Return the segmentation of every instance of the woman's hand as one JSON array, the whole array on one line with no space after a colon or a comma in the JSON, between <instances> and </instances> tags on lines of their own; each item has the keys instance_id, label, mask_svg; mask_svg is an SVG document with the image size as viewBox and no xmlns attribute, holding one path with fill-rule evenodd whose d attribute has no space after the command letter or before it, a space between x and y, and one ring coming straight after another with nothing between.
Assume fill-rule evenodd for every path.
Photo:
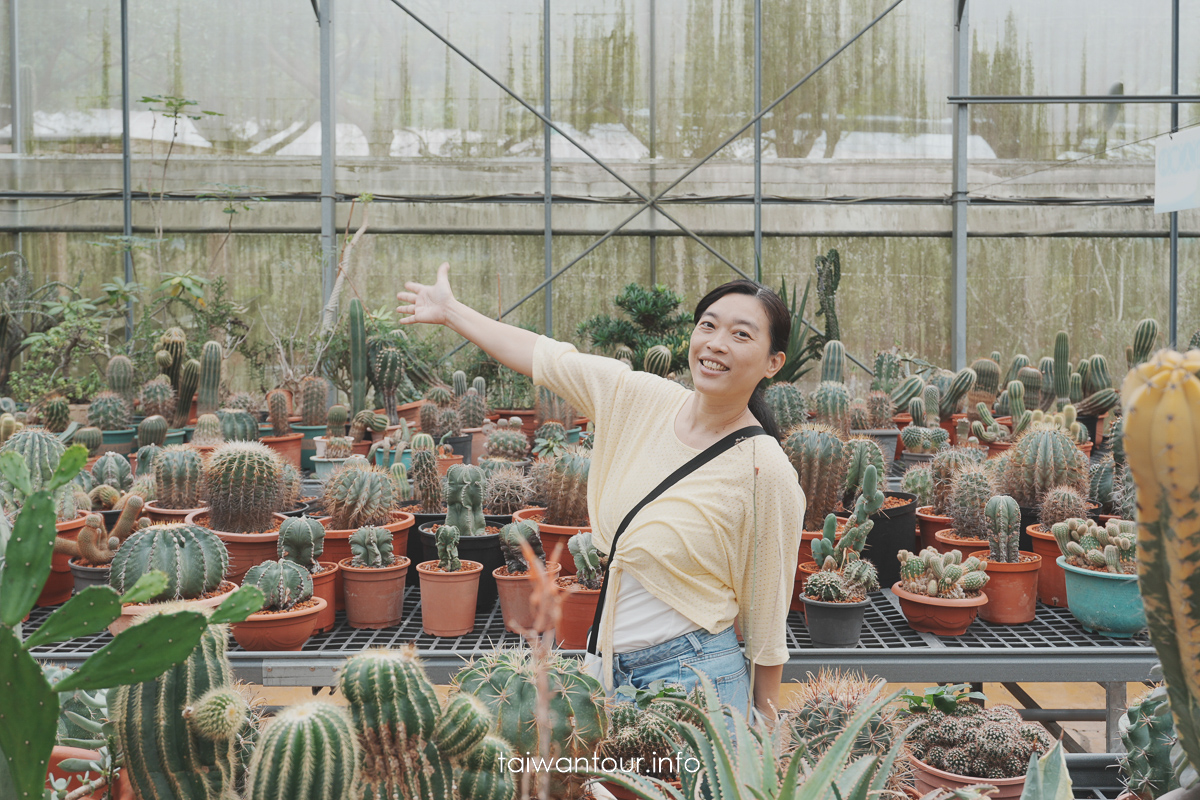
<instances>
[{"instance_id":1,"label":"woman's hand","mask_svg":"<svg viewBox=\"0 0 1200 800\"><path fill-rule=\"evenodd\" d=\"M438 269L436 282L431 286L410 281L405 283L406 291L397 293L397 300L404 305L398 306L396 310L401 315L400 324L425 323L445 325L449 323L451 310L456 301L448 281L449 263L444 261Z\"/></svg>"}]
</instances>

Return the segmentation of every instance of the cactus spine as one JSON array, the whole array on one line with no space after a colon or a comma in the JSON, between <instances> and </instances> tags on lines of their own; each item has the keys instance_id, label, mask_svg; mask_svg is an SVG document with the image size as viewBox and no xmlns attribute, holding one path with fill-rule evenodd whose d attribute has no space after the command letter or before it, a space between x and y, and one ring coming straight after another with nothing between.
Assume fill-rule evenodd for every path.
<instances>
[{"instance_id":1,"label":"cactus spine","mask_svg":"<svg viewBox=\"0 0 1200 800\"><path fill-rule=\"evenodd\" d=\"M1069 361L1069 340L1067 332L1059 331L1056 335L1054 349L1054 367L1053 374L1056 409L1060 410L1070 402L1070 381L1072 372Z\"/></svg>"},{"instance_id":2,"label":"cactus spine","mask_svg":"<svg viewBox=\"0 0 1200 800\"><path fill-rule=\"evenodd\" d=\"M315 701L286 708L276 715L259 738L249 765L247 784L248 800L274 800L279 797L294 800L339 800L363 795L355 793L361 752L346 711L330 703Z\"/></svg>"},{"instance_id":3,"label":"cactus spine","mask_svg":"<svg viewBox=\"0 0 1200 800\"><path fill-rule=\"evenodd\" d=\"M847 457L846 483L842 502L845 508L851 508L857 496L861 493L867 466L874 466L877 475L885 475L883 452L877 442L869 437L853 437L845 442L845 450Z\"/></svg>"},{"instance_id":4,"label":"cactus spine","mask_svg":"<svg viewBox=\"0 0 1200 800\"><path fill-rule=\"evenodd\" d=\"M132 403L134 396L134 367L129 358L123 355L116 355L110 359L106 368L106 380L109 390L123 397L127 402Z\"/></svg>"},{"instance_id":5,"label":"cactus spine","mask_svg":"<svg viewBox=\"0 0 1200 800\"><path fill-rule=\"evenodd\" d=\"M765 399L772 412L781 431L788 432L805 421L806 404L802 391L793 384L784 382L778 382L770 385L765 393Z\"/></svg>"},{"instance_id":6,"label":"cactus spine","mask_svg":"<svg viewBox=\"0 0 1200 800\"><path fill-rule=\"evenodd\" d=\"M547 503L544 519L545 524L573 527L584 527L590 525L587 501L587 487L591 460L589 455L567 453L555 460L546 480L544 491Z\"/></svg>"},{"instance_id":7,"label":"cactus spine","mask_svg":"<svg viewBox=\"0 0 1200 800\"><path fill-rule=\"evenodd\" d=\"M400 424L397 408L396 392L405 379L405 374L401 352L395 347L383 347L376 351L374 357L373 375L375 390L381 401L390 425Z\"/></svg>"},{"instance_id":8,"label":"cactus spine","mask_svg":"<svg viewBox=\"0 0 1200 800\"><path fill-rule=\"evenodd\" d=\"M1058 486L1068 486L1084 492L1087 487L1086 459L1068 434L1056 428L1041 428L1028 431L1009 451L1011 456L1005 474L1001 480L1004 493L1014 497L1020 505L1030 507L1039 505L1046 492Z\"/></svg>"},{"instance_id":9,"label":"cactus spine","mask_svg":"<svg viewBox=\"0 0 1200 800\"><path fill-rule=\"evenodd\" d=\"M131 408L129 401L115 392L108 391L99 393L88 406L88 424L105 431L129 430L130 426Z\"/></svg>"},{"instance_id":10,"label":"cactus spine","mask_svg":"<svg viewBox=\"0 0 1200 800\"><path fill-rule=\"evenodd\" d=\"M215 414L219 406L219 391L221 379L223 356L222 348L219 342L209 340L204 345L201 352L200 365L200 376L197 399L198 404L197 409L197 414Z\"/></svg>"},{"instance_id":11,"label":"cactus spine","mask_svg":"<svg viewBox=\"0 0 1200 800\"><path fill-rule=\"evenodd\" d=\"M964 466L952 479L948 510L953 522L954 531L960 538L987 539L988 521L985 515L985 509L994 492L990 472L981 465Z\"/></svg>"},{"instance_id":12,"label":"cactus spine","mask_svg":"<svg viewBox=\"0 0 1200 800\"><path fill-rule=\"evenodd\" d=\"M1020 524L1021 520L1019 507L1014 499L1005 495L999 495L991 498L987 503L984 512L988 526L987 533L991 560L1009 563L1016 563L1020 560L1019 548Z\"/></svg>"},{"instance_id":13,"label":"cactus spine","mask_svg":"<svg viewBox=\"0 0 1200 800\"><path fill-rule=\"evenodd\" d=\"M210 524L216 530L235 533L249 533L269 530L273 525L272 513L280 508L280 496L283 489L282 468L277 453L258 442L233 442L218 447L211 456L205 471L205 479L210 509Z\"/></svg>"},{"instance_id":14,"label":"cactus spine","mask_svg":"<svg viewBox=\"0 0 1200 800\"><path fill-rule=\"evenodd\" d=\"M70 411L68 399L58 394L52 394L44 399L41 405L41 418L47 430L53 433L60 433L66 430L70 423L69 415Z\"/></svg>"},{"instance_id":15,"label":"cactus spine","mask_svg":"<svg viewBox=\"0 0 1200 800\"><path fill-rule=\"evenodd\" d=\"M825 425L817 424L804 424L787 437L784 443L784 449L797 473L808 504L802 529L811 531L820 530L826 516L833 512L845 484L845 476L848 467L844 442L835 430Z\"/></svg>"},{"instance_id":16,"label":"cactus spine","mask_svg":"<svg viewBox=\"0 0 1200 800\"><path fill-rule=\"evenodd\" d=\"M460 399L458 409L462 427L466 429L478 429L482 428L487 413L487 409L484 398L471 386Z\"/></svg>"},{"instance_id":17,"label":"cactus spine","mask_svg":"<svg viewBox=\"0 0 1200 800\"><path fill-rule=\"evenodd\" d=\"M181 367L177 392L175 419L175 427L184 427L188 422L191 412L193 399L198 389L200 374L200 362L196 359L189 359Z\"/></svg>"},{"instance_id":18,"label":"cactus spine","mask_svg":"<svg viewBox=\"0 0 1200 800\"><path fill-rule=\"evenodd\" d=\"M1134 341L1131 349L1127 349L1127 358L1128 366L1131 370L1148 361L1152 353L1159 334L1159 326L1156 320L1151 317L1140 321L1136 327L1134 337Z\"/></svg>"}]
</instances>

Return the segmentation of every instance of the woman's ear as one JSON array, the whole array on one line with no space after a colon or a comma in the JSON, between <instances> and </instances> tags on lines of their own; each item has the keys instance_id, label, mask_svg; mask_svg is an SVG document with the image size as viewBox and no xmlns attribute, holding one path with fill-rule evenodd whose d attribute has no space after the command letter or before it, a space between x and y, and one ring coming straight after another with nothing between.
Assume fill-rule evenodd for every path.
<instances>
[{"instance_id":1,"label":"woman's ear","mask_svg":"<svg viewBox=\"0 0 1200 800\"><path fill-rule=\"evenodd\" d=\"M768 358L767 371L765 377L772 378L782 369L786 361L786 354L782 351L770 354Z\"/></svg>"}]
</instances>

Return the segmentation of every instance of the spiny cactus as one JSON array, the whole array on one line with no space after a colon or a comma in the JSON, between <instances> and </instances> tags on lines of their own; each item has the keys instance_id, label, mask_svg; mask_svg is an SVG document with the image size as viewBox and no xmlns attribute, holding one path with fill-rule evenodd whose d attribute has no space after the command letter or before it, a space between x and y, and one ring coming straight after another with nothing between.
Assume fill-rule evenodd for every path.
<instances>
[{"instance_id":1,"label":"spiny cactus","mask_svg":"<svg viewBox=\"0 0 1200 800\"><path fill-rule=\"evenodd\" d=\"M413 499L413 494L411 485L408 478L407 470L402 461L396 460L389 469L389 473L397 490L397 500L402 504L409 502Z\"/></svg>"},{"instance_id":2,"label":"spiny cactus","mask_svg":"<svg viewBox=\"0 0 1200 800\"><path fill-rule=\"evenodd\" d=\"M1054 427L1028 430L1009 451L1008 467L999 487L1004 493L1014 497L1020 505L1030 507L1039 505L1046 492L1058 486L1067 486L1083 492L1087 486L1087 460L1068 434Z\"/></svg>"},{"instance_id":3,"label":"spiny cactus","mask_svg":"<svg viewBox=\"0 0 1200 800\"><path fill-rule=\"evenodd\" d=\"M977 377L975 371L968 367L957 372L948 384L945 390L940 392L940 398L937 411L941 420L950 420L953 414L958 412L962 399L975 384Z\"/></svg>"},{"instance_id":4,"label":"spiny cactus","mask_svg":"<svg viewBox=\"0 0 1200 800\"><path fill-rule=\"evenodd\" d=\"M591 461L590 455L568 452L554 461L553 466L546 478L545 495L547 503L544 519L545 524L573 527L584 527L590 525L587 502L587 487Z\"/></svg>"},{"instance_id":5,"label":"spiny cactus","mask_svg":"<svg viewBox=\"0 0 1200 800\"><path fill-rule=\"evenodd\" d=\"M847 466L845 487L842 501L844 508L851 508L855 499L861 492L867 466L874 466L878 475L885 475L885 463L883 453L878 443L870 437L852 437L845 442Z\"/></svg>"},{"instance_id":6,"label":"spiny cactus","mask_svg":"<svg viewBox=\"0 0 1200 800\"><path fill-rule=\"evenodd\" d=\"M85 447L88 451L89 457L96 455L103 443L103 432L98 428L89 426L78 429L72 441Z\"/></svg>"},{"instance_id":7,"label":"spiny cactus","mask_svg":"<svg viewBox=\"0 0 1200 800\"><path fill-rule=\"evenodd\" d=\"M203 345L200 360L200 378L198 386L197 409L197 414L214 414L218 411L220 385L222 377L223 351L220 343L210 340Z\"/></svg>"},{"instance_id":8,"label":"spiny cactus","mask_svg":"<svg viewBox=\"0 0 1200 800\"><path fill-rule=\"evenodd\" d=\"M1067 562L1077 567L1108 572L1114 574L1133 574L1137 572L1136 531L1135 522L1110 520L1103 528L1091 520L1076 518L1053 525L1052 532L1059 547Z\"/></svg>"},{"instance_id":9,"label":"spiny cactus","mask_svg":"<svg viewBox=\"0 0 1200 800\"><path fill-rule=\"evenodd\" d=\"M543 424L534 432L533 439L532 455L539 458L557 458L566 451L566 431L562 424L556 421L551 421Z\"/></svg>"},{"instance_id":10,"label":"spiny cactus","mask_svg":"<svg viewBox=\"0 0 1200 800\"><path fill-rule=\"evenodd\" d=\"M167 587L151 601L174 599L195 599L218 588L228 567L228 555L224 544L211 530L192 524L151 525L134 533L123 543L113 559L109 580L110 585L120 593L127 592L142 575L152 569L162 570L167 576Z\"/></svg>"},{"instance_id":11,"label":"spiny cactus","mask_svg":"<svg viewBox=\"0 0 1200 800\"><path fill-rule=\"evenodd\" d=\"M918 465L908 469L903 476L901 484L901 491L916 495L917 508L932 505L934 494L934 483L931 465Z\"/></svg>"},{"instance_id":12,"label":"spiny cactus","mask_svg":"<svg viewBox=\"0 0 1200 800\"><path fill-rule=\"evenodd\" d=\"M976 376L975 384L968 394L968 409L972 411L979 401L990 407L994 402L1000 387L1000 366L995 360L988 358L981 358L974 361L970 366Z\"/></svg>"},{"instance_id":13,"label":"spiny cactus","mask_svg":"<svg viewBox=\"0 0 1200 800\"><path fill-rule=\"evenodd\" d=\"M104 431L126 430L130 428L131 411L130 402L116 392L106 391L97 395L88 406L88 424Z\"/></svg>"},{"instance_id":14,"label":"spiny cactus","mask_svg":"<svg viewBox=\"0 0 1200 800\"><path fill-rule=\"evenodd\" d=\"M153 479L153 465L154 459L166 448L156 444L146 444L139 447L135 454L134 460L136 461L135 477L140 476L147 476Z\"/></svg>"},{"instance_id":15,"label":"spiny cactus","mask_svg":"<svg viewBox=\"0 0 1200 800\"><path fill-rule=\"evenodd\" d=\"M120 454L110 452L100 456L92 467L91 473L96 482L110 486L121 492L125 491L132 485L133 479L132 470L128 460Z\"/></svg>"},{"instance_id":16,"label":"spiny cactus","mask_svg":"<svg viewBox=\"0 0 1200 800\"><path fill-rule=\"evenodd\" d=\"M1043 411L1054 411L1057 398L1055 376L1055 362L1053 357L1047 356L1040 360L1038 368L1040 377L1039 406Z\"/></svg>"},{"instance_id":17,"label":"spiny cactus","mask_svg":"<svg viewBox=\"0 0 1200 800\"><path fill-rule=\"evenodd\" d=\"M185 445L173 445L166 448L154 459L153 468L158 500L157 504L164 508L173 509L187 509L200 507L202 499L203 477L203 461L200 453Z\"/></svg>"},{"instance_id":18,"label":"spiny cactus","mask_svg":"<svg viewBox=\"0 0 1200 800\"><path fill-rule=\"evenodd\" d=\"M790 431L806 420L806 402L802 391L793 384L785 382L777 382L770 385L765 393L765 399L772 412L781 431Z\"/></svg>"},{"instance_id":19,"label":"spiny cactus","mask_svg":"<svg viewBox=\"0 0 1200 800\"><path fill-rule=\"evenodd\" d=\"M518 426L511 426L507 420L501 419L496 422L496 428L487 435L485 446L488 458L516 462L525 460L529 445L528 439Z\"/></svg>"},{"instance_id":20,"label":"spiny cactus","mask_svg":"<svg viewBox=\"0 0 1200 800\"><path fill-rule=\"evenodd\" d=\"M249 765L246 789L247 800L273 800L286 797L290 800L334 800L364 796L356 793L361 752L347 711L328 702L314 701L285 708L277 714L259 738Z\"/></svg>"},{"instance_id":21,"label":"spiny cactus","mask_svg":"<svg viewBox=\"0 0 1200 800\"><path fill-rule=\"evenodd\" d=\"M935 403L927 405L925 397L913 397L909 402L908 411L913 421L902 430L900 434L905 450L917 454L935 453L945 447L949 440L949 433L937 425L936 418L931 419L926 413L927 407L936 407L937 386L927 386L926 389L933 389L928 394Z\"/></svg>"},{"instance_id":22,"label":"spiny cactus","mask_svg":"<svg viewBox=\"0 0 1200 800\"><path fill-rule=\"evenodd\" d=\"M245 411L256 417L261 409L261 403L257 395L249 392L238 391L230 394L223 405L228 409L235 409Z\"/></svg>"},{"instance_id":23,"label":"spiny cactus","mask_svg":"<svg viewBox=\"0 0 1200 800\"><path fill-rule=\"evenodd\" d=\"M173 388L178 391L179 387L181 369L186 358L187 342L185 331L178 327L172 327L165 330L159 338L155 348L157 365L161 371L168 379Z\"/></svg>"},{"instance_id":24,"label":"spiny cactus","mask_svg":"<svg viewBox=\"0 0 1200 800\"><path fill-rule=\"evenodd\" d=\"M851 397L849 391L843 383L832 381L824 381L819 384L811 395L812 405L817 420L847 435L850 429L850 411Z\"/></svg>"},{"instance_id":25,"label":"spiny cactus","mask_svg":"<svg viewBox=\"0 0 1200 800\"><path fill-rule=\"evenodd\" d=\"M892 419L892 401L890 395L883 392L874 391L868 394L866 401L869 429L874 430L894 430L897 426Z\"/></svg>"},{"instance_id":26,"label":"spiny cactus","mask_svg":"<svg viewBox=\"0 0 1200 800\"><path fill-rule=\"evenodd\" d=\"M349 458L353 453L353 447L354 441L351 437L345 436L337 436L327 439L325 447L325 458L332 459L342 459Z\"/></svg>"},{"instance_id":27,"label":"spiny cactus","mask_svg":"<svg viewBox=\"0 0 1200 800\"><path fill-rule=\"evenodd\" d=\"M1133 345L1126 347L1127 366L1131 370L1148 360L1153 352L1159 333L1159 325L1155 319L1147 318L1140 321L1135 329Z\"/></svg>"},{"instance_id":28,"label":"spiny cactus","mask_svg":"<svg viewBox=\"0 0 1200 800\"><path fill-rule=\"evenodd\" d=\"M384 528L372 526L362 526L349 536L349 544L351 552L351 565L355 567L376 569L395 565L394 547L392 534Z\"/></svg>"},{"instance_id":29,"label":"spiny cactus","mask_svg":"<svg viewBox=\"0 0 1200 800\"><path fill-rule=\"evenodd\" d=\"M121 495L121 491L115 487L104 484L100 484L93 487L88 493L88 497L91 509L104 511L111 510L119 500Z\"/></svg>"},{"instance_id":30,"label":"spiny cactus","mask_svg":"<svg viewBox=\"0 0 1200 800\"><path fill-rule=\"evenodd\" d=\"M986 455L976 448L958 446L939 451L930 463L933 480L933 505L935 514L945 516L950 515L950 503L954 477L969 466L982 464Z\"/></svg>"},{"instance_id":31,"label":"spiny cactus","mask_svg":"<svg viewBox=\"0 0 1200 800\"><path fill-rule=\"evenodd\" d=\"M1056 524L1072 518L1082 518L1087 517L1090 510L1085 495L1071 487L1060 486L1052 489L1044 495L1039 512L1039 520L1043 530L1048 531Z\"/></svg>"},{"instance_id":32,"label":"spiny cactus","mask_svg":"<svg viewBox=\"0 0 1200 800\"><path fill-rule=\"evenodd\" d=\"M834 511L846 484L847 459L845 445L839 433L827 425L806 423L794 430L784 441L783 447L798 475L807 503L803 530L819 530L826 516Z\"/></svg>"},{"instance_id":33,"label":"spiny cactus","mask_svg":"<svg viewBox=\"0 0 1200 800\"><path fill-rule=\"evenodd\" d=\"M440 513L444 504L444 500L441 476L437 473L437 460L434 451L430 449L414 449L412 456L412 471L414 491L421 504L421 512L426 513Z\"/></svg>"},{"instance_id":34,"label":"spiny cactus","mask_svg":"<svg viewBox=\"0 0 1200 800\"><path fill-rule=\"evenodd\" d=\"M278 558L298 564L312 574L318 573L321 569L318 559L323 553L325 530L323 525L315 518L305 515L297 517L289 517L282 521L279 528L279 537L277 545Z\"/></svg>"},{"instance_id":35,"label":"spiny cactus","mask_svg":"<svg viewBox=\"0 0 1200 800\"><path fill-rule=\"evenodd\" d=\"M192 438L190 443L196 446L214 447L224 442L220 417L215 414L203 414L198 418Z\"/></svg>"},{"instance_id":36,"label":"spiny cactus","mask_svg":"<svg viewBox=\"0 0 1200 800\"><path fill-rule=\"evenodd\" d=\"M486 418L487 410L485 399L473 388L468 388L465 393L460 399L458 409L463 429L474 429L482 427Z\"/></svg>"},{"instance_id":37,"label":"spiny cactus","mask_svg":"<svg viewBox=\"0 0 1200 800\"><path fill-rule=\"evenodd\" d=\"M603 581L603 574L600 564L600 554L593 544L591 531L584 531L571 536L568 540L568 550L576 567L578 584L584 588L595 590L601 588Z\"/></svg>"},{"instance_id":38,"label":"spiny cactus","mask_svg":"<svg viewBox=\"0 0 1200 800\"><path fill-rule=\"evenodd\" d=\"M329 438L345 436L350 419L350 410L348 406L339 403L330 406L323 416L323 421L326 425L325 436Z\"/></svg>"},{"instance_id":39,"label":"spiny cactus","mask_svg":"<svg viewBox=\"0 0 1200 800\"><path fill-rule=\"evenodd\" d=\"M311 598L313 593L313 585L311 575L307 569L289 560L268 560L251 567L242 578L242 585L252 585L258 587L265 596L264 610L287 610Z\"/></svg>"},{"instance_id":40,"label":"spiny cactus","mask_svg":"<svg viewBox=\"0 0 1200 800\"><path fill-rule=\"evenodd\" d=\"M272 514L279 506L279 498L283 488L282 466L278 455L268 447L257 442L232 442L219 446L211 456L205 470L205 479L210 509L210 524L216 530L235 533L249 533L270 530L274 523Z\"/></svg>"},{"instance_id":41,"label":"spiny cactus","mask_svg":"<svg viewBox=\"0 0 1200 800\"><path fill-rule=\"evenodd\" d=\"M106 368L106 382L110 391L119 395L131 404L134 397L134 368L130 359L123 355L115 355L109 361Z\"/></svg>"},{"instance_id":42,"label":"spiny cactus","mask_svg":"<svg viewBox=\"0 0 1200 800\"><path fill-rule=\"evenodd\" d=\"M644 356L642 368L645 371L665 378L669 374L672 357L671 349L662 344L656 344L647 349Z\"/></svg>"},{"instance_id":43,"label":"spiny cactus","mask_svg":"<svg viewBox=\"0 0 1200 800\"><path fill-rule=\"evenodd\" d=\"M903 380L902 372L903 368L900 356L890 351L878 351L875 356L872 379L870 383L870 390L874 392L891 393Z\"/></svg>"},{"instance_id":44,"label":"spiny cactus","mask_svg":"<svg viewBox=\"0 0 1200 800\"><path fill-rule=\"evenodd\" d=\"M322 498L324 511L331 517L329 527L336 530L349 530L367 526L383 525L390 522L390 512L397 506L397 493L395 484L388 472L379 468L367 465L365 460L357 461L351 460L333 474L325 485Z\"/></svg>"},{"instance_id":45,"label":"spiny cactus","mask_svg":"<svg viewBox=\"0 0 1200 800\"><path fill-rule=\"evenodd\" d=\"M972 556L964 561L961 551L955 550L943 555L930 546L917 554L902 549L897 555L900 565L901 587L912 593L935 597L957 599L977 595L989 579L982 561Z\"/></svg>"},{"instance_id":46,"label":"spiny cactus","mask_svg":"<svg viewBox=\"0 0 1200 800\"><path fill-rule=\"evenodd\" d=\"M41 428L30 427L18 431L0 447L0 453L14 452L20 455L29 469L30 489L35 492L42 488L51 479L66 448L58 437ZM14 512L24 505L26 494L0 473L0 496L5 512Z\"/></svg>"},{"instance_id":47,"label":"spiny cactus","mask_svg":"<svg viewBox=\"0 0 1200 800\"><path fill-rule=\"evenodd\" d=\"M437 530L435 539L438 557L437 566L442 572L459 572L463 567L458 555L458 545L461 535L460 529L452 525L441 525Z\"/></svg>"},{"instance_id":48,"label":"spiny cactus","mask_svg":"<svg viewBox=\"0 0 1200 800\"><path fill-rule=\"evenodd\" d=\"M139 446L151 444L161 446L165 443L168 430L168 424L165 418L159 415L151 415L142 420L137 427L137 441Z\"/></svg>"},{"instance_id":49,"label":"spiny cactus","mask_svg":"<svg viewBox=\"0 0 1200 800\"><path fill-rule=\"evenodd\" d=\"M69 402L67 398L58 394L51 394L42 401L40 408L41 418L47 430L53 433L60 433L66 430L70 424L70 413Z\"/></svg>"},{"instance_id":50,"label":"spiny cactus","mask_svg":"<svg viewBox=\"0 0 1200 800\"><path fill-rule=\"evenodd\" d=\"M544 563L546 559L537 524L531 521L526 520L508 524L502 527L499 534L499 541L509 575L525 574L529 568L522 549L522 543L528 543L537 559Z\"/></svg>"},{"instance_id":51,"label":"spiny cactus","mask_svg":"<svg viewBox=\"0 0 1200 800\"><path fill-rule=\"evenodd\" d=\"M157 377L142 385L139 395L139 401L141 412L148 416L157 415L167 419L174 419L176 404L176 393L166 375Z\"/></svg>"},{"instance_id":52,"label":"spiny cactus","mask_svg":"<svg viewBox=\"0 0 1200 800\"><path fill-rule=\"evenodd\" d=\"M1021 519L1019 507L1014 499L1005 495L997 495L988 501L984 511L987 524L987 538L989 542L990 559L997 562L1016 563L1020 561L1019 542L1021 530Z\"/></svg>"},{"instance_id":53,"label":"spiny cactus","mask_svg":"<svg viewBox=\"0 0 1200 800\"><path fill-rule=\"evenodd\" d=\"M1127 789L1139 800L1153 800L1181 786L1172 763L1171 749L1178 740L1165 686L1159 684L1130 705L1118 721L1119 733L1126 752L1120 759L1122 777Z\"/></svg>"},{"instance_id":54,"label":"spiny cactus","mask_svg":"<svg viewBox=\"0 0 1200 800\"><path fill-rule=\"evenodd\" d=\"M226 408L218 410L218 417L220 421L222 438L228 442L256 442L259 438L259 424L257 418L246 410L234 408Z\"/></svg>"},{"instance_id":55,"label":"spiny cactus","mask_svg":"<svg viewBox=\"0 0 1200 800\"><path fill-rule=\"evenodd\" d=\"M328 382L323 376L309 375L301 379L298 388L300 413L302 417L301 424L308 426L316 426L327 423L328 400Z\"/></svg>"},{"instance_id":56,"label":"spiny cactus","mask_svg":"<svg viewBox=\"0 0 1200 800\"><path fill-rule=\"evenodd\" d=\"M385 430L388 426L388 418L383 415L378 415L370 410L364 410L355 415L352 420L349 431L349 435L355 442L364 441L368 431L379 433Z\"/></svg>"},{"instance_id":57,"label":"spiny cactus","mask_svg":"<svg viewBox=\"0 0 1200 800\"><path fill-rule=\"evenodd\" d=\"M484 474L477 466L456 464L449 467L446 475L447 483L446 495L447 511L446 524L454 527L464 536L480 536L485 534L486 524L483 515Z\"/></svg>"},{"instance_id":58,"label":"spiny cactus","mask_svg":"<svg viewBox=\"0 0 1200 800\"><path fill-rule=\"evenodd\" d=\"M175 427L184 427L188 422L190 416L193 399L197 391L200 377L200 362L196 359L189 359L183 363L180 371L176 397Z\"/></svg>"},{"instance_id":59,"label":"spiny cactus","mask_svg":"<svg viewBox=\"0 0 1200 800\"><path fill-rule=\"evenodd\" d=\"M1114 457L1109 453L1090 466L1089 480L1088 499L1100 505L1100 514L1113 514L1115 490L1119 490L1119 475Z\"/></svg>"},{"instance_id":60,"label":"spiny cactus","mask_svg":"<svg viewBox=\"0 0 1200 800\"><path fill-rule=\"evenodd\" d=\"M850 403L848 426L851 432L869 430L870 421L868 411L865 400L857 398Z\"/></svg>"},{"instance_id":61,"label":"spiny cactus","mask_svg":"<svg viewBox=\"0 0 1200 800\"><path fill-rule=\"evenodd\" d=\"M962 468L951 480L951 491L948 503L948 510L951 517L954 531L960 538L986 539L990 524L985 514L986 505L995 494L991 474L979 464L972 464Z\"/></svg>"},{"instance_id":62,"label":"spiny cactus","mask_svg":"<svg viewBox=\"0 0 1200 800\"><path fill-rule=\"evenodd\" d=\"M914 375L907 378L896 387L889 395L893 406L893 414L908 413L910 402L914 399L922 397L925 384L923 379L918 375Z\"/></svg>"},{"instance_id":63,"label":"spiny cactus","mask_svg":"<svg viewBox=\"0 0 1200 800\"><path fill-rule=\"evenodd\" d=\"M483 499L484 506L491 514L508 515L528 505L533 491L532 480L519 468L503 465L485 472Z\"/></svg>"},{"instance_id":64,"label":"spiny cactus","mask_svg":"<svg viewBox=\"0 0 1200 800\"><path fill-rule=\"evenodd\" d=\"M907 743L915 756L929 766L959 775L987 780L997 780L1024 776L1032 756L1040 756L1053 746L1053 740L1040 724L1023 722L1018 712L1008 705L996 705L985 710L969 702L958 702L950 715L936 709L924 712L921 719L910 732Z\"/></svg>"},{"instance_id":65,"label":"spiny cactus","mask_svg":"<svg viewBox=\"0 0 1200 800\"><path fill-rule=\"evenodd\" d=\"M272 427L272 435L278 437L292 433L289 417L288 398L282 390L276 389L269 392L266 396L266 403L268 410L268 419Z\"/></svg>"}]
</instances>

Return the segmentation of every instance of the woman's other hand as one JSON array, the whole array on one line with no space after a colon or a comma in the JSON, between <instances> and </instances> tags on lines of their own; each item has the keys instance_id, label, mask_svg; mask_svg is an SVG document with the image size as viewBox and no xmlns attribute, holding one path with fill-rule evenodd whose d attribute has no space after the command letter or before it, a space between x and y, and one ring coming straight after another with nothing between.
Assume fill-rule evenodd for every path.
<instances>
[{"instance_id":1,"label":"woman's other hand","mask_svg":"<svg viewBox=\"0 0 1200 800\"><path fill-rule=\"evenodd\" d=\"M456 301L448 281L449 263L444 261L438 268L436 281L432 286L410 281L405 283L405 291L397 293L397 300L402 304L395 310L401 315L400 324L423 323L447 325L449 321L452 308Z\"/></svg>"}]
</instances>

